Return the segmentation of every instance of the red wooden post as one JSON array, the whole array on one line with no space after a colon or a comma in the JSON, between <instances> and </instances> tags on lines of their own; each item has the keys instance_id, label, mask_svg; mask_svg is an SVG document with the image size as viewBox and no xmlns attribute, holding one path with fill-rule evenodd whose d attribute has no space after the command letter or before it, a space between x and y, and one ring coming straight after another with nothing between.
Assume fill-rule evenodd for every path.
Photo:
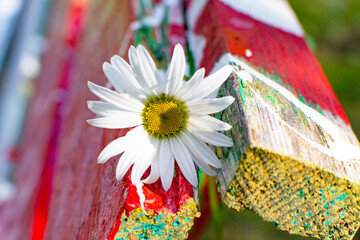
<instances>
[{"instance_id":1,"label":"red wooden post","mask_svg":"<svg viewBox=\"0 0 360 240\"><path fill-rule=\"evenodd\" d=\"M359 186L360 154L359 143L351 128L342 108L315 58L304 41L301 27L286 1L246 1L212 0L195 1L189 0L186 4L186 13L189 29L189 42L197 67L205 67L208 71L229 64L234 66L233 80L226 83L219 94L236 96L237 100L230 108L217 116L232 124L233 130L230 135L234 140L235 146L231 151L224 149L220 152L223 159L223 168L218 175L219 189L225 204L238 210L245 208L251 209L268 221L276 222L278 227L291 233L322 238L329 236L336 238L350 239L358 228L359 204L356 199L360 196ZM238 75L238 68L247 71L251 76Z\"/></svg>"}]
</instances>

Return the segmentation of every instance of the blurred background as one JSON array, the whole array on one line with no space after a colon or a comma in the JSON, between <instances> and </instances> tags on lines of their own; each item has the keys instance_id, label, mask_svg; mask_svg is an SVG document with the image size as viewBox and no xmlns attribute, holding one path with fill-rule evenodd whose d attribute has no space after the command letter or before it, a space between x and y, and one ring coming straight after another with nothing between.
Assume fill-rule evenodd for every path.
<instances>
[{"instance_id":1,"label":"blurred background","mask_svg":"<svg viewBox=\"0 0 360 240\"><path fill-rule=\"evenodd\" d=\"M12 194L11 182L12 166L12 159L16 158L16 147L20 138L28 102L33 93L35 80L41 68L41 55L48 45L44 36L49 18L50 7L53 0L0 0L0 202ZM306 40L319 60L344 109L348 116L355 134L360 137L360 1L356 0L337 1L333 0L314 0L310 1L296 0L289 0L290 3L307 33ZM267 240L280 239L309 239L285 233L276 229L274 224L264 222L256 215L248 211L244 211L240 214L230 209L219 207L218 211L221 221L210 221L211 226L207 227L199 239L218 239L219 234L225 239ZM354 238L360 240L359 236Z\"/></svg>"},{"instance_id":2,"label":"blurred background","mask_svg":"<svg viewBox=\"0 0 360 240\"><path fill-rule=\"evenodd\" d=\"M12 172L12 166L11 161L16 158L16 147L20 138L28 102L33 93L35 80L41 68L40 58L42 53L46 48L46 41L44 36L48 20L51 0L0 0L0 202L6 199L13 193L10 180Z\"/></svg>"}]
</instances>

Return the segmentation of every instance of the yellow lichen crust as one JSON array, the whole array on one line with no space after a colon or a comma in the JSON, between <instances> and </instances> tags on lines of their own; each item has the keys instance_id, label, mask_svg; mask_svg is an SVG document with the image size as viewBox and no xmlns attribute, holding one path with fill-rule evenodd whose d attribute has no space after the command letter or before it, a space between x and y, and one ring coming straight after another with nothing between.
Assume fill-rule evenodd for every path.
<instances>
[{"instance_id":1,"label":"yellow lichen crust","mask_svg":"<svg viewBox=\"0 0 360 240\"><path fill-rule=\"evenodd\" d=\"M227 206L240 210L245 207L259 214L264 220L275 222L278 228L288 231L293 234L316 237L320 239L352 239L359 225L360 215L360 187L344 179L339 178L330 173L323 171L316 167L307 166L293 159L274 154L260 149L255 148L247 150L243 156L235 177L223 199Z\"/></svg>"},{"instance_id":2,"label":"yellow lichen crust","mask_svg":"<svg viewBox=\"0 0 360 240\"><path fill-rule=\"evenodd\" d=\"M123 213L119 230L114 239L115 240L123 240L154 239L158 240L162 239L177 240L186 239L188 235L188 232L191 228L194 222L194 217L199 217L200 214L192 197L187 203L183 205L180 211L176 213L171 213L167 212L159 214L155 214L148 210L146 215L141 208L135 209L129 213L129 216Z\"/></svg>"}]
</instances>

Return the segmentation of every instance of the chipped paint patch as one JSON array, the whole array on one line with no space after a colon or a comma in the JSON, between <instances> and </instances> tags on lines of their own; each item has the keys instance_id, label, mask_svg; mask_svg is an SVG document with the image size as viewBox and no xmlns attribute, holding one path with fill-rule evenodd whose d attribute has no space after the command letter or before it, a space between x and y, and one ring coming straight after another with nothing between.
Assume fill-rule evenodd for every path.
<instances>
[{"instance_id":1,"label":"chipped paint patch","mask_svg":"<svg viewBox=\"0 0 360 240\"><path fill-rule=\"evenodd\" d=\"M198 212L197 206L193 199L191 198L184 204L179 212L175 213L165 212L160 214L156 214L152 211L147 211L147 215L144 213L142 208L138 208L129 212L128 214L123 213L121 219L121 223L119 231L115 236L114 240L157 239L186 239L189 231L194 223L194 218L200 216L200 212Z\"/></svg>"}]
</instances>

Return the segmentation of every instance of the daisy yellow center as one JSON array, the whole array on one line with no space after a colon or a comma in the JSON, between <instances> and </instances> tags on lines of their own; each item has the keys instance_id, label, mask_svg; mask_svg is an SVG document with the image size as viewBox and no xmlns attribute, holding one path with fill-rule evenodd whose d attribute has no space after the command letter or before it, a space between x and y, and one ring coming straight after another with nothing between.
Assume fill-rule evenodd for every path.
<instances>
[{"instance_id":1,"label":"daisy yellow center","mask_svg":"<svg viewBox=\"0 0 360 240\"><path fill-rule=\"evenodd\" d=\"M166 138L173 137L177 135L185 128L187 120L187 111L185 107L184 103L172 97L163 95L162 96L152 97L147 101L143 110L143 124L148 133L153 136L159 138Z\"/></svg>"}]
</instances>

